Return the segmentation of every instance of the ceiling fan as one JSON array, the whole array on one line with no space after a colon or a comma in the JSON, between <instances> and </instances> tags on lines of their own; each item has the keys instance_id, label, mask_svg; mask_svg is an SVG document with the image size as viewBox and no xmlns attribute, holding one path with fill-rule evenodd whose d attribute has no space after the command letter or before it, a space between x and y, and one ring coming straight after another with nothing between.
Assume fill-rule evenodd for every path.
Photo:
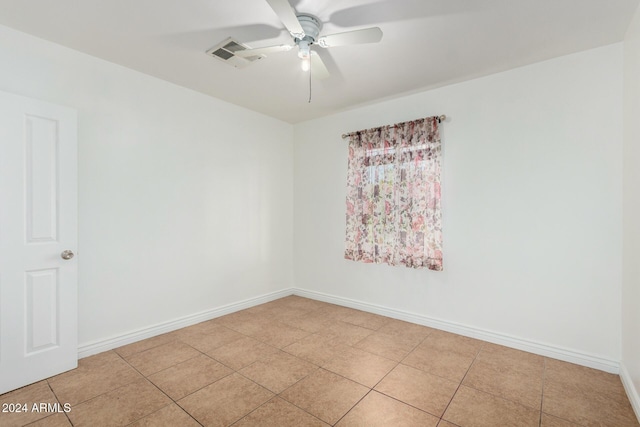
<instances>
[{"instance_id":1,"label":"ceiling fan","mask_svg":"<svg viewBox=\"0 0 640 427\"><path fill-rule=\"evenodd\" d=\"M298 56L302 61L302 70L307 71L312 70L315 77L321 79L329 77L329 72L317 52L311 50L311 45L318 45L323 48L356 44L377 43L382 39L383 34L380 28L375 27L327 35L319 36L323 23L313 15L301 13L297 14L287 0L265 0L280 19L293 38L293 43L236 51L235 55L245 58L281 52L289 51L298 46Z\"/></svg>"}]
</instances>

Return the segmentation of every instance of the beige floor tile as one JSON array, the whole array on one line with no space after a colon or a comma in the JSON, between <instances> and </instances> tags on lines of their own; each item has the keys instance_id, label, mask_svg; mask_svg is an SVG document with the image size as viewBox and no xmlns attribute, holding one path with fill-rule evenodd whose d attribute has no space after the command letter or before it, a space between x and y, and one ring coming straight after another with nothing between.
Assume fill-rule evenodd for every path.
<instances>
[{"instance_id":1,"label":"beige floor tile","mask_svg":"<svg viewBox=\"0 0 640 427\"><path fill-rule=\"evenodd\" d=\"M276 321L274 322L265 323L261 329L256 333L252 334L251 336L271 346L281 349L310 335L310 332Z\"/></svg>"},{"instance_id":2,"label":"beige floor tile","mask_svg":"<svg viewBox=\"0 0 640 427\"><path fill-rule=\"evenodd\" d=\"M618 397L626 401L627 397L619 376L594 369L554 359L545 358L545 383L551 382L567 386L572 386L577 387L584 391L596 393L600 393L613 398Z\"/></svg>"},{"instance_id":3,"label":"beige floor tile","mask_svg":"<svg viewBox=\"0 0 640 427\"><path fill-rule=\"evenodd\" d=\"M21 426L44 418L50 416L50 413L32 411L34 404L45 403L54 404L58 402L46 381L41 381L11 392L0 395L0 411L4 404L17 404L26 405L26 409L21 405L19 409L15 407L11 408L7 407L10 412L0 412L0 426L7 427Z\"/></svg>"},{"instance_id":4,"label":"beige floor tile","mask_svg":"<svg viewBox=\"0 0 640 427\"><path fill-rule=\"evenodd\" d=\"M296 406L332 425L345 415L352 407L366 395L369 389L359 384L323 369L320 369L283 392L280 396Z\"/></svg>"},{"instance_id":5,"label":"beige floor tile","mask_svg":"<svg viewBox=\"0 0 640 427\"><path fill-rule=\"evenodd\" d=\"M337 342L348 345L353 345L375 332L373 330L340 321L336 321L334 320L328 324L326 328L322 329L318 333L323 336L333 339Z\"/></svg>"},{"instance_id":6,"label":"beige floor tile","mask_svg":"<svg viewBox=\"0 0 640 427\"><path fill-rule=\"evenodd\" d=\"M336 355L343 345L333 339L316 333L308 336L284 348L283 351L287 352L293 355L316 365L321 366Z\"/></svg>"},{"instance_id":7,"label":"beige floor tile","mask_svg":"<svg viewBox=\"0 0 640 427\"><path fill-rule=\"evenodd\" d=\"M501 398L463 386L461 386L457 392L442 418L453 423L463 427L493 427L498 426L521 427L539 427L540 412L535 410Z\"/></svg>"},{"instance_id":8,"label":"beige floor tile","mask_svg":"<svg viewBox=\"0 0 640 427\"><path fill-rule=\"evenodd\" d=\"M461 382L473 362L475 356L469 355L465 355L450 351L436 348L428 346L423 342L406 357L401 363L457 382Z\"/></svg>"},{"instance_id":9,"label":"beige floor tile","mask_svg":"<svg viewBox=\"0 0 640 427\"><path fill-rule=\"evenodd\" d=\"M264 319L275 320L279 318L290 316L297 316L306 313L306 311L302 309L287 306L287 305L277 301L273 301L268 303L263 304L252 307L245 310L246 312L256 316L259 316Z\"/></svg>"},{"instance_id":10,"label":"beige floor tile","mask_svg":"<svg viewBox=\"0 0 640 427\"><path fill-rule=\"evenodd\" d=\"M309 316L310 312L304 309L298 308L287 308L280 310L275 310L272 314L273 318L277 321L288 324L295 327L299 328L297 321L307 316Z\"/></svg>"},{"instance_id":11,"label":"beige floor tile","mask_svg":"<svg viewBox=\"0 0 640 427\"><path fill-rule=\"evenodd\" d=\"M207 332L199 332L195 330L179 335L179 340L202 352L206 352L245 337L243 334L222 326L214 324L213 327L209 327Z\"/></svg>"},{"instance_id":12,"label":"beige floor tile","mask_svg":"<svg viewBox=\"0 0 640 427\"><path fill-rule=\"evenodd\" d=\"M304 309L308 311L315 311L325 307L332 305L327 303L311 299L302 297L296 295L292 295L287 297L276 300L285 306L290 307L300 308Z\"/></svg>"},{"instance_id":13,"label":"beige floor tile","mask_svg":"<svg viewBox=\"0 0 640 427\"><path fill-rule=\"evenodd\" d=\"M433 375L427 373L405 365L399 365L376 386L375 390L434 415L438 417L441 417L454 395L458 387L459 383Z\"/></svg>"},{"instance_id":14,"label":"beige floor tile","mask_svg":"<svg viewBox=\"0 0 640 427\"><path fill-rule=\"evenodd\" d=\"M390 318L362 311L356 310L350 310L345 312L338 317L341 321L369 329L374 330L378 330L391 320Z\"/></svg>"},{"instance_id":15,"label":"beige floor tile","mask_svg":"<svg viewBox=\"0 0 640 427\"><path fill-rule=\"evenodd\" d=\"M475 361L464 378L463 385L495 395L535 409L539 409L542 401L543 368L536 373L530 370L517 370L510 364L499 365L493 362L489 363L479 360Z\"/></svg>"},{"instance_id":16,"label":"beige floor tile","mask_svg":"<svg viewBox=\"0 0 640 427\"><path fill-rule=\"evenodd\" d=\"M118 388L142 378L141 374L134 369L117 354L112 351L109 351L78 360L78 368L53 377L48 380L51 387L62 403L68 403L73 406Z\"/></svg>"},{"instance_id":17,"label":"beige floor tile","mask_svg":"<svg viewBox=\"0 0 640 427\"><path fill-rule=\"evenodd\" d=\"M287 310L283 304L280 304L275 301L263 304L262 304L248 308L244 312L248 313L255 316L259 316L263 318L269 318L270 320L274 320L271 316L279 311Z\"/></svg>"},{"instance_id":18,"label":"beige floor tile","mask_svg":"<svg viewBox=\"0 0 640 427\"><path fill-rule=\"evenodd\" d=\"M334 304L328 304L315 311L317 313L322 314L334 319L339 319L344 316L348 315L355 310L350 308L341 306Z\"/></svg>"},{"instance_id":19,"label":"beige floor tile","mask_svg":"<svg viewBox=\"0 0 640 427\"><path fill-rule=\"evenodd\" d=\"M333 305L332 304L325 302L303 297L297 297L300 298L303 302L301 303L308 305L309 310L318 311L327 306Z\"/></svg>"},{"instance_id":20,"label":"beige floor tile","mask_svg":"<svg viewBox=\"0 0 640 427\"><path fill-rule=\"evenodd\" d=\"M220 318L215 319L216 323L220 324L226 327L246 335L252 336L260 332L264 327L265 323L274 321L273 320L262 316L250 313L245 310L220 317Z\"/></svg>"},{"instance_id":21,"label":"beige floor tile","mask_svg":"<svg viewBox=\"0 0 640 427\"><path fill-rule=\"evenodd\" d=\"M126 358L127 362L141 373L146 376L150 375L179 363L200 355L201 353L185 343L178 341L173 341L135 354Z\"/></svg>"},{"instance_id":22,"label":"beige floor tile","mask_svg":"<svg viewBox=\"0 0 640 427\"><path fill-rule=\"evenodd\" d=\"M443 331L435 330L425 338L422 345L440 350L465 356L474 357L477 355L485 343L482 341Z\"/></svg>"},{"instance_id":23,"label":"beige floor tile","mask_svg":"<svg viewBox=\"0 0 640 427\"><path fill-rule=\"evenodd\" d=\"M289 403L277 397L271 400L233 425L233 427L249 427L253 426L270 427L328 427L328 425L317 418Z\"/></svg>"},{"instance_id":24,"label":"beige floor tile","mask_svg":"<svg viewBox=\"0 0 640 427\"><path fill-rule=\"evenodd\" d=\"M292 318L287 318L282 320L282 322L289 325L306 331L312 333L318 332L326 327L331 323L332 319L325 314L316 312L312 312L304 315Z\"/></svg>"},{"instance_id":25,"label":"beige floor tile","mask_svg":"<svg viewBox=\"0 0 640 427\"><path fill-rule=\"evenodd\" d=\"M417 427L436 427L439 420L438 418L405 404L376 392L372 391L351 410L336 426L343 427L359 427L363 426L372 427L386 427L390 426Z\"/></svg>"},{"instance_id":26,"label":"beige floor tile","mask_svg":"<svg viewBox=\"0 0 640 427\"><path fill-rule=\"evenodd\" d=\"M116 350L112 350L103 352L87 357L80 359L78 364L80 368L81 367L89 369L101 368L114 362L115 361L121 362L125 359L119 355ZM58 378L66 376L67 373L72 371L67 371L67 372L57 375L51 378Z\"/></svg>"},{"instance_id":27,"label":"beige floor tile","mask_svg":"<svg viewBox=\"0 0 640 427\"><path fill-rule=\"evenodd\" d=\"M359 349L347 346L343 346L332 359L323 364L323 368L333 372L364 385L370 388L375 386L378 382L396 366L397 362L385 358Z\"/></svg>"},{"instance_id":28,"label":"beige floor tile","mask_svg":"<svg viewBox=\"0 0 640 427\"><path fill-rule=\"evenodd\" d=\"M145 379L141 379L115 390L73 407L68 415L74 425L99 426L125 426L150 414L171 403L170 399Z\"/></svg>"},{"instance_id":29,"label":"beige floor tile","mask_svg":"<svg viewBox=\"0 0 640 427\"><path fill-rule=\"evenodd\" d=\"M422 340L417 338L410 338L399 335L393 335L379 332L375 332L354 345L354 347L376 354L395 361L399 362L405 358Z\"/></svg>"},{"instance_id":30,"label":"beige floor tile","mask_svg":"<svg viewBox=\"0 0 640 427\"><path fill-rule=\"evenodd\" d=\"M544 413L584 426L636 427L639 425L628 399L623 399L615 394L610 395L594 392L588 388L582 388L572 385L549 382L545 379L542 409ZM594 381L590 386L596 386Z\"/></svg>"},{"instance_id":31,"label":"beige floor tile","mask_svg":"<svg viewBox=\"0 0 640 427\"><path fill-rule=\"evenodd\" d=\"M173 399L178 400L234 372L233 370L205 355L200 355L193 358L175 365L150 376L147 378Z\"/></svg>"},{"instance_id":32,"label":"beige floor tile","mask_svg":"<svg viewBox=\"0 0 640 427\"><path fill-rule=\"evenodd\" d=\"M113 350L125 359L134 354L174 341L177 339L174 333L168 333L142 340L134 343L117 348Z\"/></svg>"},{"instance_id":33,"label":"beige floor tile","mask_svg":"<svg viewBox=\"0 0 640 427\"><path fill-rule=\"evenodd\" d=\"M53 415L48 416L28 425L28 427L73 427L66 415L62 413L58 413ZM0 421L2 421L2 417L0 415ZM0 423L1 426L5 424Z\"/></svg>"},{"instance_id":34,"label":"beige floor tile","mask_svg":"<svg viewBox=\"0 0 640 427\"><path fill-rule=\"evenodd\" d=\"M544 357L530 353L490 343L486 343L478 353L477 360L496 367L496 368L507 367L512 370L530 374L535 376L539 375L543 375L545 363Z\"/></svg>"},{"instance_id":35,"label":"beige floor tile","mask_svg":"<svg viewBox=\"0 0 640 427\"><path fill-rule=\"evenodd\" d=\"M440 421L437 426L438 427L461 427L454 424L444 420L440 420Z\"/></svg>"},{"instance_id":36,"label":"beige floor tile","mask_svg":"<svg viewBox=\"0 0 640 427\"><path fill-rule=\"evenodd\" d=\"M387 323L380 328L378 332L415 340L420 342L423 340L434 331L434 329L424 326L399 320L395 319L390 319Z\"/></svg>"},{"instance_id":37,"label":"beige floor tile","mask_svg":"<svg viewBox=\"0 0 640 427\"><path fill-rule=\"evenodd\" d=\"M279 350L253 338L246 337L230 343L207 352L208 355L219 361L234 370L238 370Z\"/></svg>"},{"instance_id":38,"label":"beige floor tile","mask_svg":"<svg viewBox=\"0 0 640 427\"><path fill-rule=\"evenodd\" d=\"M201 425L196 421L180 407L172 403L130 425L129 427L180 427L198 427Z\"/></svg>"},{"instance_id":39,"label":"beige floor tile","mask_svg":"<svg viewBox=\"0 0 640 427\"><path fill-rule=\"evenodd\" d=\"M275 394L236 373L234 373L176 402L204 426L228 426L245 416L272 398Z\"/></svg>"},{"instance_id":40,"label":"beige floor tile","mask_svg":"<svg viewBox=\"0 0 640 427\"><path fill-rule=\"evenodd\" d=\"M265 305L254 307L254 309L259 310L253 313L256 314L267 317L272 320L284 322L286 320L298 318L306 315L310 312L303 308L293 307L287 306L283 304L273 304L269 305L265 304ZM249 311L253 309L249 309Z\"/></svg>"},{"instance_id":41,"label":"beige floor tile","mask_svg":"<svg viewBox=\"0 0 640 427\"><path fill-rule=\"evenodd\" d=\"M245 310L241 310L236 312L221 316L211 320L211 322L218 324L225 325L230 325L238 323L243 323L250 320L254 320L255 316Z\"/></svg>"},{"instance_id":42,"label":"beige floor tile","mask_svg":"<svg viewBox=\"0 0 640 427\"><path fill-rule=\"evenodd\" d=\"M575 424L565 420L548 415L543 413L541 421L541 427L581 427L577 424Z\"/></svg>"},{"instance_id":43,"label":"beige floor tile","mask_svg":"<svg viewBox=\"0 0 640 427\"><path fill-rule=\"evenodd\" d=\"M277 394L294 384L318 368L317 366L282 351L278 351L244 368L238 372L244 376L254 381L260 385Z\"/></svg>"},{"instance_id":44,"label":"beige floor tile","mask_svg":"<svg viewBox=\"0 0 640 427\"><path fill-rule=\"evenodd\" d=\"M193 334L203 334L212 333L218 331L221 326L215 319L211 320L205 321L186 327L176 330L170 333L171 334L180 338L181 336Z\"/></svg>"}]
</instances>

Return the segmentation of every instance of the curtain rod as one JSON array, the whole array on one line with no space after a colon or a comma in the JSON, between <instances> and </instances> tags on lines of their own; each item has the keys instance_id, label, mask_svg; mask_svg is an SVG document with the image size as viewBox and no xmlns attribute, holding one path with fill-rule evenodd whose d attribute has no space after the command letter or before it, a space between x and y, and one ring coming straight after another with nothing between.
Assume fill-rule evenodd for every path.
<instances>
[{"instance_id":1,"label":"curtain rod","mask_svg":"<svg viewBox=\"0 0 640 427\"><path fill-rule=\"evenodd\" d=\"M447 119L446 115L441 115L437 117L439 123L441 123ZM403 122L401 123L397 123L394 125L390 125L384 126L377 128L373 128L371 129L387 128L395 126L407 122ZM344 139L355 133L360 132L358 131L349 133L345 134L342 134L342 139Z\"/></svg>"}]
</instances>

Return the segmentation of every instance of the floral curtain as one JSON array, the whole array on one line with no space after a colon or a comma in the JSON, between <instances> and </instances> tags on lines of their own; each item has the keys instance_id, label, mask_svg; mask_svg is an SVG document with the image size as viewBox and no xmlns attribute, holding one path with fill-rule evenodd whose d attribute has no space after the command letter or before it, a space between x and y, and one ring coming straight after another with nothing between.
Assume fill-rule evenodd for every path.
<instances>
[{"instance_id":1,"label":"floral curtain","mask_svg":"<svg viewBox=\"0 0 640 427\"><path fill-rule=\"evenodd\" d=\"M349 134L349 150L346 207L346 238L345 259L373 263L383 263L441 271L443 267L442 252L441 209L440 205L441 145L439 133L439 118L434 116L414 121Z\"/></svg>"}]
</instances>

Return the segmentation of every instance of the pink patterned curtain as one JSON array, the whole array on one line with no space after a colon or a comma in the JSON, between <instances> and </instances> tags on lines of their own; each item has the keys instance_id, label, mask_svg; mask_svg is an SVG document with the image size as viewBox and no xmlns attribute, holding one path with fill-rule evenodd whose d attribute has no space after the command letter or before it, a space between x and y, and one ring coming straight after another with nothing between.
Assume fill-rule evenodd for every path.
<instances>
[{"instance_id":1,"label":"pink patterned curtain","mask_svg":"<svg viewBox=\"0 0 640 427\"><path fill-rule=\"evenodd\" d=\"M440 204L441 146L438 117L430 117L423 119L350 134L347 185L346 243L345 259L370 263L383 263L441 271L443 267L442 252L441 209Z\"/></svg>"}]
</instances>

